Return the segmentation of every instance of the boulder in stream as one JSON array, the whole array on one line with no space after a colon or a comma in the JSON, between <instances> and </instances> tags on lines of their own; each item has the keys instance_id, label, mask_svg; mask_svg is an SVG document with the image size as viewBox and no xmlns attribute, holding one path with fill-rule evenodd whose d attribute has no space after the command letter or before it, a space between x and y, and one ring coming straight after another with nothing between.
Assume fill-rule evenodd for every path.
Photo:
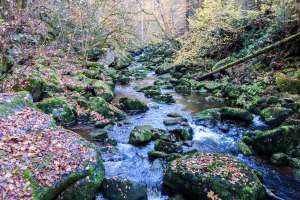
<instances>
[{"instance_id":1,"label":"boulder in stream","mask_svg":"<svg viewBox=\"0 0 300 200\"><path fill-rule=\"evenodd\" d=\"M159 151L164 152L168 154L175 153L180 153L184 150L182 150L182 145L179 143L175 143L162 140L161 141L160 139L155 141L155 145L154 149L157 151Z\"/></svg>"},{"instance_id":2,"label":"boulder in stream","mask_svg":"<svg viewBox=\"0 0 300 200\"><path fill-rule=\"evenodd\" d=\"M136 126L132 131L129 138L129 143L133 145L142 145L146 144L152 140L153 138L152 126L145 125L143 126Z\"/></svg>"},{"instance_id":3,"label":"boulder in stream","mask_svg":"<svg viewBox=\"0 0 300 200\"><path fill-rule=\"evenodd\" d=\"M199 153L195 153L193 154L182 157L171 162L165 173L163 181L164 188L169 192L173 194L181 194L187 199L195 200L202 199L217 199L230 200L234 199L241 200L247 199L248 200L252 200L265 199L265 190L263 185L254 172L242 163L231 156L221 154Z\"/></svg>"},{"instance_id":4,"label":"boulder in stream","mask_svg":"<svg viewBox=\"0 0 300 200\"><path fill-rule=\"evenodd\" d=\"M130 98L126 97L119 99L119 102L121 109L128 113L132 113L136 114L145 112L150 109L148 107L144 102L142 102L137 99Z\"/></svg>"},{"instance_id":5,"label":"boulder in stream","mask_svg":"<svg viewBox=\"0 0 300 200\"><path fill-rule=\"evenodd\" d=\"M280 125L292 112L292 110L287 108L281 107L270 107L263 109L260 113L260 114L267 124L274 127Z\"/></svg>"},{"instance_id":6,"label":"boulder in stream","mask_svg":"<svg viewBox=\"0 0 300 200\"><path fill-rule=\"evenodd\" d=\"M300 143L300 130L299 126L293 125L288 125L286 126L282 125L280 127L265 131L255 131L250 137L248 142L251 143L252 147L257 151L262 154L267 155L280 152L287 153L292 150L297 148L297 147Z\"/></svg>"},{"instance_id":7,"label":"boulder in stream","mask_svg":"<svg viewBox=\"0 0 300 200\"><path fill-rule=\"evenodd\" d=\"M139 183L131 181L128 180L123 178L114 177L109 179L104 179L101 190L104 196L105 197L110 200L147 200L147 190L145 186Z\"/></svg>"}]
</instances>

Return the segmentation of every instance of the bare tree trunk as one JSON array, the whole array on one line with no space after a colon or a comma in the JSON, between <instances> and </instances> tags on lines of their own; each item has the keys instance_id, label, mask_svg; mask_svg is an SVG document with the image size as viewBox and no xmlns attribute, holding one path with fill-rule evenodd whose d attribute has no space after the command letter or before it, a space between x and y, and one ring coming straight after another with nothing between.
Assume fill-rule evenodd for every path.
<instances>
[{"instance_id":1,"label":"bare tree trunk","mask_svg":"<svg viewBox=\"0 0 300 200\"><path fill-rule=\"evenodd\" d=\"M300 28L300 0L296 0L295 2L296 4L295 8L296 6L297 18L298 24L298 28Z\"/></svg>"}]
</instances>

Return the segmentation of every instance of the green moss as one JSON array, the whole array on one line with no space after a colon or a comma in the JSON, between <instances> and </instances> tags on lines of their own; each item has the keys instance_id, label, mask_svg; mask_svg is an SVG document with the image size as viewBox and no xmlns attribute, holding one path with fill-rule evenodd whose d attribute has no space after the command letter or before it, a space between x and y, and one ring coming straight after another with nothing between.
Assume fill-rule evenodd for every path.
<instances>
[{"instance_id":1,"label":"green moss","mask_svg":"<svg viewBox=\"0 0 300 200\"><path fill-rule=\"evenodd\" d=\"M104 167L101 159L99 157L98 161L87 170L79 172L72 172L57 183L51 187L42 187L36 179L31 175L32 173L28 170L24 170L24 177L30 184L30 185L34 199L39 200L54 200L59 198L62 199L70 199L79 200L83 199L87 200L91 200L95 198L97 190L99 189L104 178Z\"/></svg>"},{"instance_id":2,"label":"green moss","mask_svg":"<svg viewBox=\"0 0 300 200\"><path fill-rule=\"evenodd\" d=\"M129 143L135 145L141 145L146 144L151 141L153 137L152 128L151 126L136 126L132 131L129 138Z\"/></svg>"},{"instance_id":3,"label":"green moss","mask_svg":"<svg viewBox=\"0 0 300 200\"><path fill-rule=\"evenodd\" d=\"M297 72L294 77L289 77L286 75L282 73L280 73L276 74L275 79L276 77L276 84L279 89L284 92L288 92L296 94L299 94L300 92L300 78L298 77L298 73L300 72Z\"/></svg>"},{"instance_id":4,"label":"green moss","mask_svg":"<svg viewBox=\"0 0 300 200\"><path fill-rule=\"evenodd\" d=\"M244 155L249 156L253 154L252 151L247 144L246 144L242 141L238 143L238 147L239 151L243 153Z\"/></svg>"},{"instance_id":5,"label":"green moss","mask_svg":"<svg viewBox=\"0 0 300 200\"><path fill-rule=\"evenodd\" d=\"M33 107L34 107L34 105L32 99L30 95L27 91L22 91L17 93L12 97L8 103L1 103L0 106L0 116L5 117L9 115L9 114L15 110L18 110L26 106Z\"/></svg>"},{"instance_id":6,"label":"green moss","mask_svg":"<svg viewBox=\"0 0 300 200\"><path fill-rule=\"evenodd\" d=\"M41 102L37 103L37 107L47 114L52 114L53 117L58 123L63 125L66 126L74 125L75 124L77 119L75 111L67 102L64 98L58 97L56 98L51 98L45 99Z\"/></svg>"}]
</instances>

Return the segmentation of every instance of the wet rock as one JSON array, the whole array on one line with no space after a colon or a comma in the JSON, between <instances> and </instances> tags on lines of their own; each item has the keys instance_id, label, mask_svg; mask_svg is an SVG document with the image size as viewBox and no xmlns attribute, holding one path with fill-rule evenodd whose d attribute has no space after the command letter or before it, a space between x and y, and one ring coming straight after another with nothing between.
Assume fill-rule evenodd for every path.
<instances>
[{"instance_id":1,"label":"wet rock","mask_svg":"<svg viewBox=\"0 0 300 200\"><path fill-rule=\"evenodd\" d=\"M266 108L261 111L260 114L267 124L271 125L272 126L276 126L281 124L292 112L292 110L290 109L285 108L281 107L268 107L270 108Z\"/></svg>"},{"instance_id":2,"label":"wet rock","mask_svg":"<svg viewBox=\"0 0 300 200\"><path fill-rule=\"evenodd\" d=\"M130 98L124 97L119 100L119 102L121 109L128 113L136 113L134 114L146 112L148 110L149 110L148 106L144 103L140 101L137 99Z\"/></svg>"},{"instance_id":3,"label":"wet rock","mask_svg":"<svg viewBox=\"0 0 300 200\"><path fill-rule=\"evenodd\" d=\"M158 151L154 151L156 150L148 152L148 155L149 159L153 160L158 159L163 159L169 161L176 159L181 157L182 155L178 153L171 153L169 154L164 152Z\"/></svg>"},{"instance_id":4,"label":"wet rock","mask_svg":"<svg viewBox=\"0 0 300 200\"><path fill-rule=\"evenodd\" d=\"M299 170L300 166L300 159L296 158L288 158L288 163L290 167L294 168L298 168Z\"/></svg>"},{"instance_id":5,"label":"wet rock","mask_svg":"<svg viewBox=\"0 0 300 200\"><path fill-rule=\"evenodd\" d=\"M89 109L96 112L100 114L104 117L110 119L116 119L121 120L125 118L126 116L126 114L125 113L114 106L105 101L102 97L90 97L87 105Z\"/></svg>"},{"instance_id":6,"label":"wet rock","mask_svg":"<svg viewBox=\"0 0 300 200\"><path fill-rule=\"evenodd\" d=\"M247 199L251 200L264 199L265 195L265 190L259 179L254 172L245 165L228 155L202 153L196 153L182 157L171 162L164 175L163 183L166 190L172 193L183 195L186 199L196 200L201 199L210 199L210 196L218 197L225 200L238 199Z\"/></svg>"},{"instance_id":7,"label":"wet rock","mask_svg":"<svg viewBox=\"0 0 300 200\"><path fill-rule=\"evenodd\" d=\"M158 89L154 90L150 89L152 90L145 90L144 93L146 97L152 97L161 95L161 94L160 90L156 90Z\"/></svg>"},{"instance_id":8,"label":"wet rock","mask_svg":"<svg viewBox=\"0 0 300 200\"><path fill-rule=\"evenodd\" d=\"M183 117L182 116L182 115L176 112L170 112L172 113L168 113L167 116L173 118Z\"/></svg>"},{"instance_id":9,"label":"wet rock","mask_svg":"<svg viewBox=\"0 0 300 200\"><path fill-rule=\"evenodd\" d=\"M208 109L200 112L196 114L194 118L195 118L196 122L198 123L202 121L208 120L209 121L220 121L221 119L221 110L218 108L211 108L213 109Z\"/></svg>"},{"instance_id":10,"label":"wet rock","mask_svg":"<svg viewBox=\"0 0 300 200\"><path fill-rule=\"evenodd\" d=\"M170 94L160 94L162 95L157 95L153 96L153 99L158 101L162 103L171 104L176 102L172 95Z\"/></svg>"},{"instance_id":11,"label":"wet rock","mask_svg":"<svg viewBox=\"0 0 300 200\"><path fill-rule=\"evenodd\" d=\"M209 103L219 104L223 104L224 103L224 99L222 98L220 98L212 96L209 96L204 99Z\"/></svg>"},{"instance_id":12,"label":"wet rock","mask_svg":"<svg viewBox=\"0 0 300 200\"><path fill-rule=\"evenodd\" d=\"M109 125L113 123L108 120L103 120L101 121L96 121L94 125L96 128L102 128L100 129L104 128Z\"/></svg>"},{"instance_id":13,"label":"wet rock","mask_svg":"<svg viewBox=\"0 0 300 200\"><path fill-rule=\"evenodd\" d=\"M190 95L192 91L192 90L191 86L187 85L178 85L175 87L175 91L180 94L186 95Z\"/></svg>"},{"instance_id":14,"label":"wet rock","mask_svg":"<svg viewBox=\"0 0 300 200\"><path fill-rule=\"evenodd\" d=\"M277 128L271 130L263 131L255 131L252 136L248 139L251 143L254 149L260 153L267 154L271 154L275 153L280 152L286 153L293 149L294 149L299 145L300 141L300 131L299 127L291 125L292 126L281 126Z\"/></svg>"},{"instance_id":15,"label":"wet rock","mask_svg":"<svg viewBox=\"0 0 300 200\"><path fill-rule=\"evenodd\" d=\"M122 75L118 78L118 82L119 81L121 85L125 85L129 83L130 81L130 77L125 75Z\"/></svg>"},{"instance_id":16,"label":"wet rock","mask_svg":"<svg viewBox=\"0 0 300 200\"><path fill-rule=\"evenodd\" d=\"M42 101L36 104L39 109L40 109L47 114L51 114L56 121L58 123L65 126L70 126L76 124L76 115L75 108L74 110L63 97L56 97L52 98L45 99Z\"/></svg>"},{"instance_id":17,"label":"wet rock","mask_svg":"<svg viewBox=\"0 0 300 200\"><path fill-rule=\"evenodd\" d=\"M176 128L178 129L174 129L169 131L171 135L172 134L176 136L175 137L179 140L185 141L188 140L192 140L193 138L193 129L191 128Z\"/></svg>"},{"instance_id":18,"label":"wet rock","mask_svg":"<svg viewBox=\"0 0 300 200\"><path fill-rule=\"evenodd\" d=\"M175 118L167 119L163 121L164 125L169 126L175 125L179 125L185 122L187 122L187 119L182 117L179 117Z\"/></svg>"},{"instance_id":19,"label":"wet rock","mask_svg":"<svg viewBox=\"0 0 300 200\"><path fill-rule=\"evenodd\" d=\"M104 197L110 200L147 200L147 190L145 186L139 183L131 181L121 178L114 177L109 179L104 179L101 189L102 193L103 193Z\"/></svg>"},{"instance_id":20,"label":"wet rock","mask_svg":"<svg viewBox=\"0 0 300 200\"><path fill-rule=\"evenodd\" d=\"M155 140L159 139L169 141L173 141L173 138L172 137L166 130L154 128L153 130L152 128L153 138Z\"/></svg>"},{"instance_id":21,"label":"wet rock","mask_svg":"<svg viewBox=\"0 0 300 200\"><path fill-rule=\"evenodd\" d=\"M252 151L247 144L246 144L242 141L238 143L238 148L240 152L247 156L249 156L253 154Z\"/></svg>"},{"instance_id":22,"label":"wet rock","mask_svg":"<svg viewBox=\"0 0 300 200\"><path fill-rule=\"evenodd\" d=\"M233 120L242 121L246 122L251 123L253 119L253 117L251 113L245 110L237 108L225 107L221 109L221 118L227 120Z\"/></svg>"},{"instance_id":23,"label":"wet rock","mask_svg":"<svg viewBox=\"0 0 300 200\"><path fill-rule=\"evenodd\" d=\"M168 73L173 69L173 66L168 63L166 63L158 67L155 71L156 74L160 75Z\"/></svg>"},{"instance_id":24,"label":"wet rock","mask_svg":"<svg viewBox=\"0 0 300 200\"><path fill-rule=\"evenodd\" d=\"M225 107L221 108L214 108L205 110L199 113L195 116L196 121L200 122L205 120L210 121L216 121L227 120L240 121L248 123L251 123L253 119L253 117L251 113L245 110L237 108Z\"/></svg>"},{"instance_id":25,"label":"wet rock","mask_svg":"<svg viewBox=\"0 0 300 200\"><path fill-rule=\"evenodd\" d=\"M169 154L172 153L181 153L182 151L182 145L178 143L174 143L162 140L156 140L154 149L157 151L161 151Z\"/></svg>"},{"instance_id":26,"label":"wet rock","mask_svg":"<svg viewBox=\"0 0 300 200\"><path fill-rule=\"evenodd\" d=\"M151 141L153 137L152 128L153 127L149 126L145 125L146 126L138 126L133 129L130 135L129 139L129 143L133 145L142 145L146 144Z\"/></svg>"},{"instance_id":27,"label":"wet rock","mask_svg":"<svg viewBox=\"0 0 300 200\"><path fill-rule=\"evenodd\" d=\"M287 165L288 161L288 155L284 153L276 153L272 155L270 160L272 164L279 166Z\"/></svg>"},{"instance_id":28,"label":"wet rock","mask_svg":"<svg viewBox=\"0 0 300 200\"><path fill-rule=\"evenodd\" d=\"M107 131L103 130L104 131L93 132L89 134L89 135L92 140L96 140L103 141L108 138L108 134Z\"/></svg>"}]
</instances>

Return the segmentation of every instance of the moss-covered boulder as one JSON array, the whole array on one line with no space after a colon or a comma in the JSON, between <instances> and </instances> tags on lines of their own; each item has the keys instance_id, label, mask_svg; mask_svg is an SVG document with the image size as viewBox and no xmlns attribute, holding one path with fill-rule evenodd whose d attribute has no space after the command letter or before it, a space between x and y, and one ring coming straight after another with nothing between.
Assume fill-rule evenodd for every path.
<instances>
[{"instance_id":1,"label":"moss-covered boulder","mask_svg":"<svg viewBox=\"0 0 300 200\"><path fill-rule=\"evenodd\" d=\"M61 97L53 97L55 98L49 98L43 100L43 101L36 103L37 107L47 114L51 114L56 121L56 122L65 126L70 126L76 124L76 120L77 120L75 109L71 107L70 103L69 105L65 98Z\"/></svg>"},{"instance_id":2,"label":"moss-covered boulder","mask_svg":"<svg viewBox=\"0 0 300 200\"><path fill-rule=\"evenodd\" d=\"M121 109L128 113L131 113L136 114L145 112L150 109L148 107L144 102L142 102L137 99L130 98L124 97L119 100L119 102Z\"/></svg>"},{"instance_id":3,"label":"moss-covered boulder","mask_svg":"<svg viewBox=\"0 0 300 200\"><path fill-rule=\"evenodd\" d=\"M187 199L195 200L202 199L211 199L215 198L227 200L235 199L240 200L252 200L265 199L265 189L259 179L252 170L231 156L219 154L195 153L172 161L166 171L163 180L164 188L171 193L178 194L182 194Z\"/></svg>"},{"instance_id":4,"label":"moss-covered boulder","mask_svg":"<svg viewBox=\"0 0 300 200\"><path fill-rule=\"evenodd\" d=\"M95 80L97 81L93 81L92 86L93 89L95 94L97 97L101 97L107 101L108 101L108 102L112 100L114 96L113 88L105 82L100 80Z\"/></svg>"},{"instance_id":5,"label":"moss-covered boulder","mask_svg":"<svg viewBox=\"0 0 300 200\"><path fill-rule=\"evenodd\" d=\"M13 90L17 92L24 91L28 91L31 95L34 101L38 101L42 99L45 94L46 87L47 85L46 80L40 77L37 77L33 78L29 78L13 86Z\"/></svg>"},{"instance_id":6,"label":"moss-covered boulder","mask_svg":"<svg viewBox=\"0 0 300 200\"><path fill-rule=\"evenodd\" d=\"M161 95L157 95L153 96L153 99L161 103L172 104L176 102L172 95L170 94L159 94Z\"/></svg>"},{"instance_id":7,"label":"moss-covered boulder","mask_svg":"<svg viewBox=\"0 0 300 200\"><path fill-rule=\"evenodd\" d=\"M125 118L126 116L126 114L122 111L116 107L110 104L101 97L90 97L87 105L89 109L96 112L100 114L106 118L113 119L121 120Z\"/></svg>"},{"instance_id":8,"label":"moss-covered boulder","mask_svg":"<svg viewBox=\"0 0 300 200\"><path fill-rule=\"evenodd\" d=\"M287 154L283 153L276 153L272 155L270 160L272 164L280 166L285 165L287 165L289 156Z\"/></svg>"},{"instance_id":9,"label":"moss-covered boulder","mask_svg":"<svg viewBox=\"0 0 300 200\"><path fill-rule=\"evenodd\" d=\"M205 110L196 114L195 116L196 122L200 123L202 121L214 121L229 120L241 122L251 123L253 119L253 117L251 113L246 110L238 108L226 107L222 107L224 108L214 108Z\"/></svg>"},{"instance_id":10,"label":"moss-covered boulder","mask_svg":"<svg viewBox=\"0 0 300 200\"><path fill-rule=\"evenodd\" d=\"M151 141L153 137L152 128L153 127L149 126L145 125L146 126L138 126L133 129L130 135L129 139L129 143L135 145L142 145L146 144Z\"/></svg>"},{"instance_id":11,"label":"moss-covered boulder","mask_svg":"<svg viewBox=\"0 0 300 200\"><path fill-rule=\"evenodd\" d=\"M169 161L176 159L181 157L182 155L178 153L171 153L169 154L164 152L158 151L153 150L153 151L148 152L148 156L150 160L161 159L163 159Z\"/></svg>"},{"instance_id":12,"label":"moss-covered boulder","mask_svg":"<svg viewBox=\"0 0 300 200\"><path fill-rule=\"evenodd\" d=\"M177 118L172 118L166 119L163 121L164 125L169 126L175 125L179 125L187 123L187 119L182 117L175 117Z\"/></svg>"},{"instance_id":13,"label":"moss-covered boulder","mask_svg":"<svg viewBox=\"0 0 300 200\"><path fill-rule=\"evenodd\" d=\"M243 154L247 156L249 156L253 154L252 150L250 148L247 144L242 141L241 140L238 144L238 150Z\"/></svg>"},{"instance_id":14,"label":"moss-covered boulder","mask_svg":"<svg viewBox=\"0 0 300 200\"><path fill-rule=\"evenodd\" d=\"M298 126L292 125L288 125L290 126L281 126L277 128L265 131L255 131L251 136L249 139L254 149L260 153L265 154L271 154L281 152L286 153L293 149L295 149L300 143L300 129Z\"/></svg>"},{"instance_id":15,"label":"moss-covered boulder","mask_svg":"<svg viewBox=\"0 0 300 200\"><path fill-rule=\"evenodd\" d=\"M192 140L193 138L193 129L191 128L175 128L177 129L173 129L169 131L170 133L171 134L175 136L178 140L186 141L187 140Z\"/></svg>"},{"instance_id":16,"label":"moss-covered boulder","mask_svg":"<svg viewBox=\"0 0 300 200\"><path fill-rule=\"evenodd\" d=\"M277 126L281 124L285 119L289 117L289 116L293 111L290 109L282 107L270 107L263 109L260 113L260 114L265 121L265 122L271 126Z\"/></svg>"},{"instance_id":17,"label":"moss-covered boulder","mask_svg":"<svg viewBox=\"0 0 300 200\"><path fill-rule=\"evenodd\" d=\"M225 120L233 120L246 122L251 123L253 119L253 117L251 113L246 110L238 108L225 107L221 109L221 118Z\"/></svg>"},{"instance_id":18,"label":"moss-covered boulder","mask_svg":"<svg viewBox=\"0 0 300 200\"><path fill-rule=\"evenodd\" d=\"M63 129L55 125L53 120L50 116L36 110L31 98L29 98L27 93L21 93L15 94L0 94L0 104L5 106L5 115L0 115L1 126L0 131L1 138L0 139L1 167L0 174L3 178L1 184L6 199L36 199L40 200L57 199L84 199L89 200L94 199L104 177L104 169L101 158L96 147L92 144L86 141L74 132ZM18 149L18 151L11 151L11 149Z\"/></svg>"},{"instance_id":19,"label":"moss-covered boulder","mask_svg":"<svg viewBox=\"0 0 300 200\"><path fill-rule=\"evenodd\" d=\"M200 123L202 121L207 121L205 120L212 121L220 121L221 119L221 113L219 108L214 108L210 109L207 109L198 113L195 114L194 118L196 121L196 123Z\"/></svg>"},{"instance_id":20,"label":"moss-covered boulder","mask_svg":"<svg viewBox=\"0 0 300 200\"><path fill-rule=\"evenodd\" d=\"M159 140L161 139L155 141L155 147L153 148L157 151L159 151L164 152L168 154L175 153L181 153L182 151L182 145L179 143L175 143L163 140Z\"/></svg>"},{"instance_id":21,"label":"moss-covered boulder","mask_svg":"<svg viewBox=\"0 0 300 200\"><path fill-rule=\"evenodd\" d=\"M108 138L108 134L107 131L103 130L100 131L94 132L93 132L89 134L90 139L93 140L103 141L107 139Z\"/></svg>"},{"instance_id":22,"label":"moss-covered boulder","mask_svg":"<svg viewBox=\"0 0 300 200\"><path fill-rule=\"evenodd\" d=\"M147 188L143 185L139 183L127 180L128 179L119 178L116 177L108 179L104 179L101 189L102 192L104 196L105 197L110 200L147 200Z\"/></svg>"},{"instance_id":23,"label":"moss-covered boulder","mask_svg":"<svg viewBox=\"0 0 300 200\"><path fill-rule=\"evenodd\" d=\"M175 112L170 112L172 113L168 113L167 116L172 118L176 118L181 117L183 116L179 113Z\"/></svg>"}]
</instances>

